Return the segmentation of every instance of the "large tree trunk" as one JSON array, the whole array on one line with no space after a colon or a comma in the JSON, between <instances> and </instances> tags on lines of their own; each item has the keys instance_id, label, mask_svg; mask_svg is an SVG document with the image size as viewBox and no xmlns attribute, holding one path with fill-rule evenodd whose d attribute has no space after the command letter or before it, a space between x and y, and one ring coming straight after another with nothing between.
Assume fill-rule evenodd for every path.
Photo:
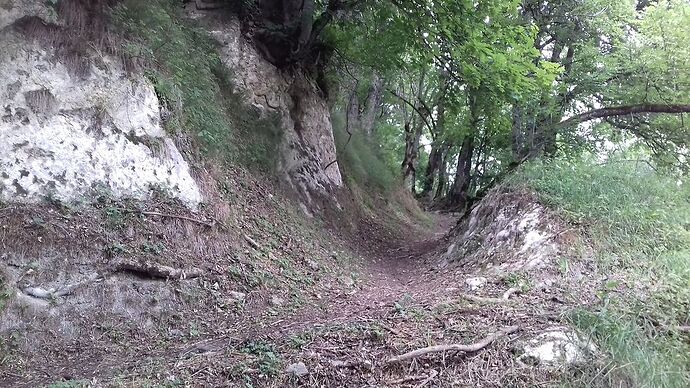
<instances>
[{"instance_id":1,"label":"large tree trunk","mask_svg":"<svg viewBox=\"0 0 690 388\"><path fill-rule=\"evenodd\" d=\"M448 204L453 207L465 207L469 198L469 191L472 180L472 164L474 153L475 143L474 145L475 137L479 132L479 125L480 121L479 114L479 109L476 96L474 91L470 89L468 97L470 110L470 125L469 132L463 140L456 167L455 180L448 195Z\"/></svg>"},{"instance_id":2,"label":"large tree trunk","mask_svg":"<svg viewBox=\"0 0 690 388\"><path fill-rule=\"evenodd\" d=\"M434 141L431 146L432 148L430 153L429 158L422 185L422 189L421 196L429 196L432 194L437 172L440 168L442 160L442 145L438 141Z\"/></svg>"},{"instance_id":3,"label":"large tree trunk","mask_svg":"<svg viewBox=\"0 0 690 388\"><path fill-rule=\"evenodd\" d=\"M448 174L447 169L448 161L448 157L450 153L450 146L445 143L441 150L441 161L438 173L438 181L435 194L434 199L440 198L444 196L446 192L446 188L448 181Z\"/></svg>"},{"instance_id":4,"label":"large tree trunk","mask_svg":"<svg viewBox=\"0 0 690 388\"><path fill-rule=\"evenodd\" d=\"M446 101L445 99L449 76L445 72L441 72L441 86L436 103L437 108L436 123L434 126L433 140L431 146L431 150L423 181L422 196L431 196L436 178L439 173L443 160L443 150L445 146L445 132L446 110Z\"/></svg>"},{"instance_id":5,"label":"large tree trunk","mask_svg":"<svg viewBox=\"0 0 690 388\"><path fill-rule=\"evenodd\" d=\"M454 182L449 193L449 204L453 206L464 206L468 199L468 192L471 182L471 169L474 150L474 134L469 134L464 138L458 158Z\"/></svg>"}]
</instances>

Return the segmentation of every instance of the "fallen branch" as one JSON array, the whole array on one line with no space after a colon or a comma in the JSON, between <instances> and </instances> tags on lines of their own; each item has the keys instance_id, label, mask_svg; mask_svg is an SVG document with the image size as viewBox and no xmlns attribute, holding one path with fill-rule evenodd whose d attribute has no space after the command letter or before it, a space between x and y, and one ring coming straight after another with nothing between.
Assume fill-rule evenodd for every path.
<instances>
[{"instance_id":1,"label":"fallen branch","mask_svg":"<svg viewBox=\"0 0 690 388\"><path fill-rule=\"evenodd\" d=\"M124 260L117 265L117 270L120 271L132 272L153 278L168 279L180 279L180 280L196 278L203 275L203 270L196 268L178 269L149 261L138 262L133 260Z\"/></svg>"},{"instance_id":2,"label":"fallen branch","mask_svg":"<svg viewBox=\"0 0 690 388\"><path fill-rule=\"evenodd\" d=\"M512 333L518 330L519 326L510 326L500 330L494 334L490 335L481 341L473 344L467 345L457 344L432 346L419 349L391 358L387 362L387 364L395 363L417 358L429 354L449 351L476 352L486 347L497 339L504 336Z\"/></svg>"},{"instance_id":3,"label":"fallen branch","mask_svg":"<svg viewBox=\"0 0 690 388\"><path fill-rule=\"evenodd\" d=\"M184 216L164 213L148 211L144 211L135 209L123 208L115 208L119 211L127 213L133 213L150 216L155 216L169 218L173 218L178 219L185 220L206 226L206 227L213 228L216 222L210 223L205 221Z\"/></svg>"},{"instance_id":4,"label":"fallen branch","mask_svg":"<svg viewBox=\"0 0 690 388\"><path fill-rule=\"evenodd\" d=\"M52 299L69 295L78 288L85 285L96 281L102 279L102 275L95 273L88 278L80 282L70 284L57 288L44 289L40 287L27 287L23 289L24 293L30 296L41 299Z\"/></svg>"}]
</instances>

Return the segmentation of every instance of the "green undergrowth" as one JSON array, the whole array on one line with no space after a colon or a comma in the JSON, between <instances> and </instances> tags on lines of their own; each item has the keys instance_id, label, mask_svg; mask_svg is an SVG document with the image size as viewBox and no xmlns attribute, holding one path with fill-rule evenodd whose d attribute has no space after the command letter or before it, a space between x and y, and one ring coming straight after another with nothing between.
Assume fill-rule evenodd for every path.
<instances>
[{"instance_id":1,"label":"green undergrowth","mask_svg":"<svg viewBox=\"0 0 690 388\"><path fill-rule=\"evenodd\" d=\"M166 129L173 134L179 133L190 134L195 137L205 153L219 156L222 160L272 171L280 135L278 116L274 115L264 117L254 108L246 105L241 91L234 85L232 72L224 66L218 53L217 44L206 30L185 18L179 2L171 0L153 0L144 2L132 0L125 0L117 5L112 12L114 26L125 38L124 51L144 68L147 78L152 82L161 103L167 112L163 115Z\"/></svg>"},{"instance_id":2,"label":"green undergrowth","mask_svg":"<svg viewBox=\"0 0 690 388\"><path fill-rule=\"evenodd\" d=\"M509 184L520 187L528 187L538 192L543 202L559 210L567 219L580 227L588 244L594 248L600 266L608 277L598 295L601 301L598 311L575 311L571 316L572 323L581 330L592 335L600 346L609 352L613 361L606 371L597 371L587 384L618 385L625 380L631 380L622 386L671 387L690 387L690 346L687 335L676 328L690 324L690 188L688 184L661 175L645 164L612 160L608 163L554 161L547 163L538 162L526 165L509 180Z\"/></svg>"},{"instance_id":3,"label":"green undergrowth","mask_svg":"<svg viewBox=\"0 0 690 388\"><path fill-rule=\"evenodd\" d=\"M341 113L336 112L332 114L333 129L336 146L338 163L345 176L351 178L361 187L369 188L387 194L399 186L399 180L396 174L390 166L384 162L383 158L375 148L375 144L379 144L378 140L369 138L361 132L353 133L351 137L345 129L344 119Z\"/></svg>"}]
</instances>

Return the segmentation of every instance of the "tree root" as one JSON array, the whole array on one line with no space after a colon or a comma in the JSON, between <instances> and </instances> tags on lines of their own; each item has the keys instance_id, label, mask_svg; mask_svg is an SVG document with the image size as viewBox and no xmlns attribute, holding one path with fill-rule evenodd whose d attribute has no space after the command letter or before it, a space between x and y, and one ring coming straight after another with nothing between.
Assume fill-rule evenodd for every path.
<instances>
[{"instance_id":1,"label":"tree root","mask_svg":"<svg viewBox=\"0 0 690 388\"><path fill-rule=\"evenodd\" d=\"M460 294L460 297L467 300L477 303L482 304L498 304L505 303L509 302L509 299L500 298L486 297L482 297L470 294Z\"/></svg>"},{"instance_id":2,"label":"tree root","mask_svg":"<svg viewBox=\"0 0 690 388\"><path fill-rule=\"evenodd\" d=\"M260 251L261 249L260 245L253 239L248 235L245 234L244 237L245 241L254 249Z\"/></svg>"},{"instance_id":3,"label":"tree root","mask_svg":"<svg viewBox=\"0 0 690 388\"><path fill-rule=\"evenodd\" d=\"M439 345L427 347L415 350L389 359L386 363L389 364L395 363L417 358L429 354L450 351L475 352L486 347L494 341L499 338L512 333L518 330L519 326L510 326L500 330L494 334L490 335L481 341L470 345L455 344L447 345Z\"/></svg>"},{"instance_id":4,"label":"tree root","mask_svg":"<svg viewBox=\"0 0 690 388\"><path fill-rule=\"evenodd\" d=\"M52 299L69 295L81 286L103 279L102 275L95 273L85 280L76 283L70 284L56 288L45 289L40 287L27 287L23 289L24 293L30 296L41 299Z\"/></svg>"},{"instance_id":5,"label":"tree root","mask_svg":"<svg viewBox=\"0 0 690 388\"><path fill-rule=\"evenodd\" d=\"M203 275L203 270L196 268L179 269L148 261L139 262L132 260L124 260L117 265L116 270L118 271L131 272L152 278L165 279L180 279L180 280L196 278Z\"/></svg>"}]
</instances>

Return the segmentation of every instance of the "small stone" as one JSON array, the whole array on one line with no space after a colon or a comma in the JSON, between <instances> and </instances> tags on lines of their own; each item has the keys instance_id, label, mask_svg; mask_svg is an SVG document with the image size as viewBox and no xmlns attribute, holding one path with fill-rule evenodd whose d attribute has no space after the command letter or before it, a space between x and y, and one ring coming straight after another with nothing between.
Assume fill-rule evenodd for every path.
<instances>
[{"instance_id":1,"label":"small stone","mask_svg":"<svg viewBox=\"0 0 690 388\"><path fill-rule=\"evenodd\" d=\"M317 270L319 268L319 264L315 261L310 259L305 259L305 262L308 266L310 268L313 270Z\"/></svg>"},{"instance_id":2,"label":"small stone","mask_svg":"<svg viewBox=\"0 0 690 388\"><path fill-rule=\"evenodd\" d=\"M241 292L235 291L230 291L230 297L234 300L238 301L242 301L246 298L246 294Z\"/></svg>"},{"instance_id":3,"label":"small stone","mask_svg":"<svg viewBox=\"0 0 690 388\"><path fill-rule=\"evenodd\" d=\"M279 307L285 304L285 299L282 298L276 295L275 295L271 297L270 304L275 307Z\"/></svg>"},{"instance_id":4,"label":"small stone","mask_svg":"<svg viewBox=\"0 0 690 388\"><path fill-rule=\"evenodd\" d=\"M170 328L169 333L172 337L183 337L184 335L184 334L181 330L175 329L171 329Z\"/></svg>"},{"instance_id":5,"label":"small stone","mask_svg":"<svg viewBox=\"0 0 690 388\"><path fill-rule=\"evenodd\" d=\"M347 287L353 287L355 284L355 282L351 277L347 276L343 276L345 277L341 277L341 282Z\"/></svg>"},{"instance_id":6,"label":"small stone","mask_svg":"<svg viewBox=\"0 0 690 388\"><path fill-rule=\"evenodd\" d=\"M301 377L309 374L309 372L306 366L303 362L299 362L297 363L291 364L291 365L287 367L286 372L287 374L291 374L298 377Z\"/></svg>"},{"instance_id":7,"label":"small stone","mask_svg":"<svg viewBox=\"0 0 690 388\"><path fill-rule=\"evenodd\" d=\"M487 278L483 277L472 277L474 278L469 278L465 280L465 282L468 287L471 291L474 291L479 289L484 286L487 282Z\"/></svg>"},{"instance_id":8,"label":"small stone","mask_svg":"<svg viewBox=\"0 0 690 388\"><path fill-rule=\"evenodd\" d=\"M330 360L329 362L331 366L335 368L346 367L348 366L348 363L346 361L336 360Z\"/></svg>"}]
</instances>

